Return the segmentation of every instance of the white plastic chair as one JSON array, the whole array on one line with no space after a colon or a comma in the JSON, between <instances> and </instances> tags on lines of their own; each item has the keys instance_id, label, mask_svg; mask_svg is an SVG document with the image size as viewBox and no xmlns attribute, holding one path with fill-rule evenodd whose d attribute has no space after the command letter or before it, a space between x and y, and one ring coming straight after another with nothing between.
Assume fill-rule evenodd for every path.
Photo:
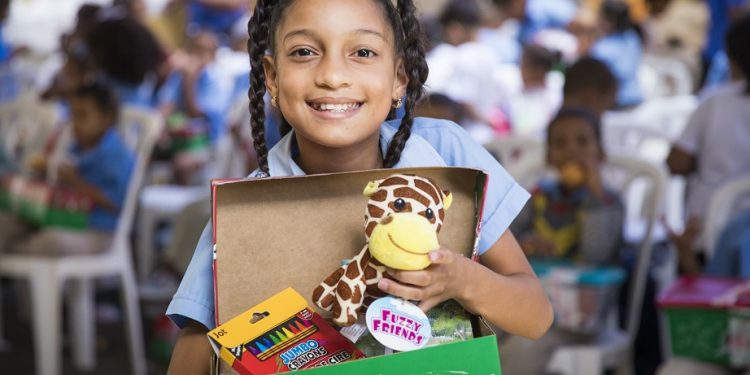
<instances>
[{"instance_id":1,"label":"white plastic chair","mask_svg":"<svg viewBox=\"0 0 750 375\"><path fill-rule=\"evenodd\" d=\"M0 152L9 152L20 146L21 155L9 155L13 159L19 157L17 161L23 164L28 157L37 152L42 151L49 136L53 131L59 120L58 112L53 104L40 102L35 95L25 95L12 102L0 105Z\"/></svg>"},{"instance_id":2,"label":"white plastic chair","mask_svg":"<svg viewBox=\"0 0 750 375\"><path fill-rule=\"evenodd\" d=\"M501 138L483 145L502 165L511 176L523 186L530 189L538 180L540 170L544 168L546 147L544 143L532 138L510 136Z\"/></svg>"},{"instance_id":3,"label":"white plastic chair","mask_svg":"<svg viewBox=\"0 0 750 375\"><path fill-rule=\"evenodd\" d=\"M663 201L666 177L666 172L650 163L632 156L611 154L604 171L605 180L612 188L619 188L626 207L626 223L641 220L645 222L645 234L637 248L638 252L636 266L631 275L631 285L628 291L625 330L610 325L593 343L578 345L567 345L557 348L547 366L548 371L561 374L592 375L602 374L605 369L615 368L621 373L632 373L633 349L635 338L639 327L642 307L652 250L652 230L661 212Z\"/></svg>"},{"instance_id":4,"label":"white plastic chair","mask_svg":"<svg viewBox=\"0 0 750 375\"><path fill-rule=\"evenodd\" d=\"M124 108L118 129L128 144L136 151L137 158L111 247L102 253L91 255L70 255L51 257L16 254L0 254L0 276L26 279L30 281L34 343L37 367L35 373L46 375L61 373L61 304L64 281L72 281L70 299L70 325L73 336L73 347L74 363L81 369L91 369L95 367L95 319L93 311L94 296L92 282L95 277L117 276L122 283L122 295L133 374L146 374L146 366L138 297L131 256L129 240L137 197L141 186L145 168L162 125L158 118L131 108ZM66 142L59 142L58 147L67 147Z\"/></svg>"},{"instance_id":5,"label":"white plastic chair","mask_svg":"<svg viewBox=\"0 0 750 375\"><path fill-rule=\"evenodd\" d=\"M722 231L726 225L734 211L738 198L746 195L750 195L750 176L742 176L734 179L722 185L713 195L709 204L703 230L703 248L705 249L707 259L710 259L713 254Z\"/></svg>"},{"instance_id":6,"label":"white plastic chair","mask_svg":"<svg viewBox=\"0 0 750 375\"><path fill-rule=\"evenodd\" d=\"M642 64L638 73L638 78L645 96L647 99L658 97L680 95L687 95L693 92L693 79L689 68L685 63L675 58L650 54L643 55Z\"/></svg>"}]
</instances>

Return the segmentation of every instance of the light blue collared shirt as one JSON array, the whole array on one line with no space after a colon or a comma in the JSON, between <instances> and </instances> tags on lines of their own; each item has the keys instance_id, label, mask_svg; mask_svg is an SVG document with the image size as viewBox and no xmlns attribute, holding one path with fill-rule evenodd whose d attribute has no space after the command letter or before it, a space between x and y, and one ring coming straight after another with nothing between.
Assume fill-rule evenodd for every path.
<instances>
[{"instance_id":1,"label":"light blue collared shirt","mask_svg":"<svg viewBox=\"0 0 750 375\"><path fill-rule=\"evenodd\" d=\"M478 251L481 256L497 241L524 206L529 197L529 193L521 187L485 149L475 141L459 126L449 121L424 118L416 118L412 127L412 133L395 168L450 166L474 168L484 170L489 176L489 183L485 199ZM213 278L212 265L212 237L210 222L204 229L191 262L175 295L167 310L167 315L182 328L186 323L188 318L196 321L211 329L215 327ZM268 161L270 176L297 176L306 174L293 160L293 141L292 132L284 137L269 153ZM396 120L382 124L380 135L380 143L384 154L400 123ZM250 175L257 176L257 171Z\"/></svg>"}]
</instances>

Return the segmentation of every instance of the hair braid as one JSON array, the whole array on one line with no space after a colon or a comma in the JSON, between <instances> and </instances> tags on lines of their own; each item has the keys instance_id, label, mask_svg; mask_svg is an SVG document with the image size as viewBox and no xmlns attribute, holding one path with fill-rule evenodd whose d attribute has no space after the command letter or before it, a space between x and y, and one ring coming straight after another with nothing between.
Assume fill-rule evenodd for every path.
<instances>
[{"instance_id":1,"label":"hair braid","mask_svg":"<svg viewBox=\"0 0 750 375\"><path fill-rule=\"evenodd\" d=\"M248 45L251 69L250 74L250 86L248 90L249 108L251 115L251 127L254 146L256 152L260 171L269 176L268 159L268 151L265 138L265 122L266 118L264 96L266 92L265 79L263 64L263 59L269 46L269 17L275 1L271 0L259 0L251 18L248 23L248 32L249 36Z\"/></svg>"},{"instance_id":2,"label":"hair braid","mask_svg":"<svg viewBox=\"0 0 750 375\"><path fill-rule=\"evenodd\" d=\"M405 113L398 130L391 141L384 162L384 167L389 168L394 166L399 161L404 147L411 134L411 127L413 123L415 105L424 95L423 86L428 76L428 68L425 58L425 42L421 26L416 16L413 1L409 0L397 0L397 7L401 25L401 35L396 34L396 38L403 38L403 51L402 55L404 67L408 80L406 98L404 105Z\"/></svg>"}]
</instances>

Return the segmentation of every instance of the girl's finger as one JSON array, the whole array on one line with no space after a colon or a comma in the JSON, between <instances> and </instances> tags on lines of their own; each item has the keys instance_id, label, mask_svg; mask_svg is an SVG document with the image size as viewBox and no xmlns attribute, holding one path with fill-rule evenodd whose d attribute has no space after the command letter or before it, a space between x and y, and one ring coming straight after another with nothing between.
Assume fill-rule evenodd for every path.
<instances>
[{"instance_id":1,"label":"girl's finger","mask_svg":"<svg viewBox=\"0 0 750 375\"><path fill-rule=\"evenodd\" d=\"M448 264L454 261L456 254L450 250L443 248L439 248L441 249L431 251L428 255L430 260L433 264Z\"/></svg>"},{"instance_id":2,"label":"girl's finger","mask_svg":"<svg viewBox=\"0 0 750 375\"><path fill-rule=\"evenodd\" d=\"M378 288L384 292L394 296L414 301L420 301L426 297L425 289L401 284L393 280L383 278L378 283Z\"/></svg>"},{"instance_id":3,"label":"girl's finger","mask_svg":"<svg viewBox=\"0 0 750 375\"><path fill-rule=\"evenodd\" d=\"M443 302L443 299L438 296L434 296L429 298L428 298L418 304L418 306L422 311L426 313L433 308L439 304Z\"/></svg>"},{"instance_id":4,"label":"girl's finger","mask_svg":"<svg viewBox=\"0 0 750 375\"><path fill-rule=\"evenodd\" d=\"M432 273L427 271L408 271L390 270L390 269L386 272L393 278L404 284L408 284L416 286L423 287L427 286L433 283L435 279Z\"/></svg>"}]
</instances>

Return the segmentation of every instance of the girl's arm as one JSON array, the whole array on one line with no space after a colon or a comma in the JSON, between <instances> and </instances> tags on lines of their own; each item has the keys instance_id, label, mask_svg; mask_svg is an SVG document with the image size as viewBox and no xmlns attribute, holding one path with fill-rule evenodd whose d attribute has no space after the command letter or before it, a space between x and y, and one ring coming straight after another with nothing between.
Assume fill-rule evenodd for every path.
<instances>
[{"instance_id":1,"label":"girl's arm","mask_svg":"<svg viewBox=\"0 0 750 375\"><path fill-rule=\"evenodd\" d=\"M512 334L535 339L544 335L552 323L553 315L552 307L513 234L508 229L480 258L480 264L446 249L437 250L429 253L433 264L423 271L388 271L398 282L386 279L380 281L379 286L384 292L407 299L420 301L419 307L426 311L439 303L452 298L456 300L467 310L483 317L492 324Z\"/></svg>"},{"instance_id":2,"label":"girl's arm","mask_svg":"<svg viewBox=\"0 0 750 375\"><path fill-rule=\"evenodd\" d=\"M167 374L169 375L196 374L204 375L210 372L211 355L212 351L206 336L208 331L203 325L191 320L181 331L172 354Z\"/></svg>"}]
</instances>

